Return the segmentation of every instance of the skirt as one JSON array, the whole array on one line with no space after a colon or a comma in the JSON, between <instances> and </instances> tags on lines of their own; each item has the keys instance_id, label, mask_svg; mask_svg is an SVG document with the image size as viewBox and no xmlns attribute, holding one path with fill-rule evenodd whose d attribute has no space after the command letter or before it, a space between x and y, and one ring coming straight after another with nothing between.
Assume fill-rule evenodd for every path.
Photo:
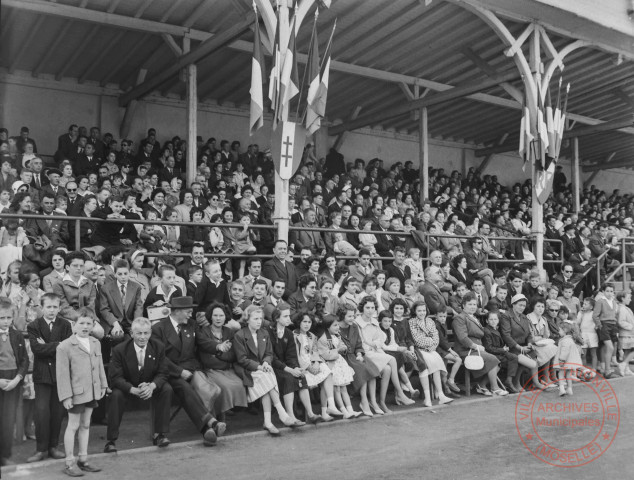
<instances>
[{"instance_id":1,"label":"skirt","mask_svg":"<svg viewBox=\"0 0 634 480\"><path fill-rule=\"evenodd\" d=\"M436 351L432 352L427 352L419 349L420 354L425 362L427 368L421 372L424 375L430 375L438 371L442 371L446 372L446 367L444 362L442 358Z\"/></svg>"},{"instance_id":2,"label":"skirt","mask_svg":"<svg viewBox=\"0 0 634 480\"><path fill-rule=\"evenodd\" d=\"M382 352L378 352L366 351L365 356L365 361L371 364L380 372L387 366L390 361L392 357L386 353Z\"/></svg>"},{"instance_id":3,"label":"skirt","mask_svg":"<svg viewBox=\"0 0 634 480\"><path fill-rule=\"evenodd\" d=\"M280 394L282 396L295 392L303 388L307 387L305 380L302 377L298 378L287 372L279 369L274 370L276 376Z\"/></svg>"},{"instance_id":4,"label":"skirt","mask_svg":"<svg viewBox=\"0 0 634 480\"><path fill-rule=\"evenodd\" d=\"M626 350L634 349L634 336L632 336L629 332L625 335L624 336L621 332L619 335L619 345L621 349Z\"/></svg>"},{"instance_id":5,"label":"skirt","mask_svg":"<svg viewBox=\"0 0 634 480\"><path fill-rule=\"evenodd\" d=\"M352 353L346 356L345 359L349 366L353 369L354 373L352 384L354 391L357 391L369 381L379 376L380 372L374 366L367 362L358 360Z\"/></svg>"},{"instance_id":6,"label":"skirt","mask_svg":"<svg viewBox=\"0 0 634 480\"><path fill-rule=\"evenodd\" d=\"M247 407L248 401L246 390L240 377L232 370L215 370L209 369L204 371L208 379L222 389L220 395L216 400L214 409L218 412L224 412L235 407Z\"/></svg>"},{"instance_id":7,"label":"skirt","mask_svg":"<svg viewBox=\"0 0 634 480\"><path fill-rule=\"evenodd\" d=\"M397 368L399 369L405 365L410 357L405 355L403 352L395 351L386 351L387 354L395 358L397 364Z\"/></svg>"},{"instance_id":8,"label":"skirt","mask_svg":"<svg viewBox=\"0 0 634 480\"><path fill-rule=\"evenodd\" d=\"M352 383L355 372L347 363L341 355L333 362L328 362L328 365L332 372L333 378L333 382L334 386L346 386Z\"/></svg>"},{"instance_id":9,"label":"skirt","mask_svg":"<svg viewBox=\"0 0 634 480\"><path fill-rule=\"evenodd\" d=\"M318 374L313 374L307 370L304 371L304 375L306 380L306 383L309 388L315 387L323 382L332 372L325 363L320 363L319 366L320 368Z\"/></svg>"},{"instance_id":10,"label":"skirt","mask_svg":"<svg viewBox=\"0 0 634 480\"><path fill-rule=\"evenodd\" d=\"M72 408L68 409L68 413L79 414L83 414L86 410L88 408L92 409L97 408L98 404L98 400L92 400L92 401L81 404L75 405L74 404Z\"/></svg>"},{"instance_id":11,"label":"skirt","mask_svg":"<svg viewBox=\"0 0 634 480\"><path fill-rule=\"evenodd\" d=\"M581 331L581 335L584 341L584 348L597 348L599 345L599 338L595 329L591 331ZM629 348L634 348L633 346ZM634 341L634 337L632 340Z\"/></svg>"},{"instance_id":12,"label":"skirt","mask_svg":"<svg viewBox=\"0 0 634 480\"><path fill-rule=\"evenodd\" d=\"M260 398L272 390L278 390L277 380L275 375L272 371L268 372L258 370L251 373L254 385L248 388L248 401L251 403Z\"/></svg>"},{"instance_id":13,"label":"skirt","mask_svg":"<svg viewBox=\"0 0 634 480\"><path fill-rule=\"evenodd\" d=\"M550 345L536 346L533 347L537 354L536 360L538 365L538 367L543 365L547 363L554 358L557 353L558 349L557 345L553 344L548 344Z\"/></svg>"},{"instance_id":14,"label":"skirt","mask_svg":"<svg viewBox=\"0 0 634 480\"><path fill-rule=\"evenodd\" d=\"M484 361L484 365L482 369L478 370L469 370L475 380L487 374L491 370L497 366L498 366L500 362L496 356L490 353L486 352L472 352L471 355L481 355ZM526 355L534 359L534 352L530 351ZM462 357L464 362L464 359L467 355Z\"/></svg>"}]
</instances>

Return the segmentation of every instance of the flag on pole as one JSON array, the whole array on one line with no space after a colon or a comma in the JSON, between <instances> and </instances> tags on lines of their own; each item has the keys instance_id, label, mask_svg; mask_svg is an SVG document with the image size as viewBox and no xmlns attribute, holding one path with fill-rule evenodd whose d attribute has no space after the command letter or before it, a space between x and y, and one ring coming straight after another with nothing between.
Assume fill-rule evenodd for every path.
<instances>
[{"instance_id":1,"label":"flag on pole","mask_svg":"<svg viewBox=\"0 0 634 480\"><path fill-rule=\"evenodd\" d=\"M332 42L336 25L336 19L335 21L321 65L320 72L320 81L318 90L310 104L316 114L323 118L325 116L329 79L329 71L331 59L331 54Z\"/></svg>"},{"instance_id":2,"label":"flag on pole","mask_svg":"<svg viewBox=\"0 0 634 480\"><path fill-rule=\"evenodd\" d=\"M280 122L284 122L288 120L291 100L299 93L299 79L297 66L296 39L295 26L296 18L294 15L291 24L288 48L284 57L282 69L280 75L280 87L277 100L276 115L274 119L273 128L275 129Z\"/></svg>"},{"instance_id":3,"label":"flag on pole","mask_svg":"<svg viewBox=\"0 0 634 480\"><path fill-rule=\"evenodd\" d=\"M523 170L524 170L529 160L530 160L531 144L534 139L534 137L531 132L531 121L530 110L524 101L522 120L521 121L519 147L519 155L524 159Z\"/></svg>"},{"instance_id":4,"label":"flag on pole","mask_svg":"<svg viewBox=\"0 0 634 480\"><path fill-rule=\"evenodd\" d=\"M310 136L321 127L321 117L316 113L311 104L313 103L320 87L320 70L317 31L317 15L315 17L308 56L307 68L308 70L308 79L309 87L307 97L307 104L305 118L305 125Z\"/></svg>"},{"instance_id":5,"label":"flag on pole","mask_svg":"<svg viewBox=\"0 0 634 480\"><path fill-rule=\"evenodd\" d=\"M269 91L268 95L273 109L276 109L279 92L279 87L281 63L280 38L280 6L278 5L276 16L276 31L274 39L273 50L272 49L273 62L269 78Z\"/></svg>"},{"instance_id":6,"label":"flag on pole","mask_svg":"<svg viewBox=\"0 0 634 480\"><path fill-rule=\"evenodd\" d=\"M251 85L250 92L251 97L250 112L250 135L253 135L257 130L263 126L264 122L264 109L263 86L263 81L265 68L262 52L259 25L257 19L257 8L254 2L254 7L256 16L254 45L252 63Z\"/></svg>"}]
</instances>

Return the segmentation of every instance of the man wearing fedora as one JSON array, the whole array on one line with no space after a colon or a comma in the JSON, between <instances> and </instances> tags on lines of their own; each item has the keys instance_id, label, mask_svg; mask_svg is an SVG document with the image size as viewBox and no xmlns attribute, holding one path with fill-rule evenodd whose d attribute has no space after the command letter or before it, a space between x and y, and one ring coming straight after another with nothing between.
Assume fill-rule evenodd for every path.
<instances>
[{"instance_id":1,"label":"man wearing fedora","mask_svg":"<svg viewBox=\"0 0 634 480\"><path fill-rule=\"evenodd\" d=\"M192 316L195 306L192 297L188 296L170 298L170 315L152 326L152 338L161 342L165 347L165 359L168 371L168 381L179 401L193 423L202 434L205 446L212 446L216 444L218 436L222 436L226 428L226 423L217 421L211 412L213 405L220 394L220 390L218 386L209 382L200 372L201 367L196 355L196 347L206 340L196 333L197 328Z\"/></svg>"},{"instance_id":2,"label":"man wearing fedora","mask_svg":"<svg viewBox=\"0 0 634 480\"><path fill-rule=\"evenodd\" d=\"M55 168L49 168L44 172L50 183L42 186L41 191L42 195L46 193L52 194L53 198L59 196L66 196L66 189L60 185L60 178L62 177L62 173L59 169Z\"/></svg>"}]
</instances>

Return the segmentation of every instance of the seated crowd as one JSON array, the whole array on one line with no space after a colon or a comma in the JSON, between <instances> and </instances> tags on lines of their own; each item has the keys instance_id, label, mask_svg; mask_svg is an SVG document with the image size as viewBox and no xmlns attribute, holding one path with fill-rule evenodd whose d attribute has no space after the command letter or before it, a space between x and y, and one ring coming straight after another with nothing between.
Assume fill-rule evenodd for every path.
<instances>
[{"instance_id":1,"label":"seated crowd","mask_svg":"<svg viewBox=\"0 0 634 480\"><path fill-rule=\"evenodd\" d=\"M251 144L243 154L239 141L199 141L196 181L184 185L186 145L178 136L160 145L152 128L134 155L131 140L114 141L111 135L73 125L59 138L54 167L46 168L26 127L14 138L0 128L0 270L3 274L0 303L0 462L10 463L16 407L22 397L25 433L36 440L36 452L28 461L66 457L66 474L74 476L99 469L86 461L90 422L107 422L106 452L116 452L119 429L130 398L152 403L154 445L169 446L170 409L174 396L209 447L226 432L228 416L243 409L262 410L264 429L274 436L280 434L272 419L273 409L283 425L296 428L305 424L389 413L388 390L397 405L412 405L423 390L423 405L448 404L465 392L456 379L474 378L476 392L486 396L516 393L530 381L533 389L559 387L559 395L572 394L571 375L591 372L574 366L582 363L610 378L616 356L619 375L632 375L628 365L634 354L634 318L629 290L616 293L612 284L598 284L623 258L632 263L632 246L618 241L633 234L634 197L616 191L609 197L595 189L584 191L582 213L571 215L571 190L558 170L553 195L545 207L546 237L557 242L544 244L547 271L536 271L530 237L530 183L504 188L495 176L429 171L430 200L419 202L419 174L410 160L384 169L380 159L346 165L336 150L319 160L310 145L290 186L291 223L306 230L292 229L288 242L276 238L273 226L274 164L270 154ZM63 453L57 449L64 412L68 414ZM79 224L65 217L83 217Z\"/></svg>"}]
</instances>

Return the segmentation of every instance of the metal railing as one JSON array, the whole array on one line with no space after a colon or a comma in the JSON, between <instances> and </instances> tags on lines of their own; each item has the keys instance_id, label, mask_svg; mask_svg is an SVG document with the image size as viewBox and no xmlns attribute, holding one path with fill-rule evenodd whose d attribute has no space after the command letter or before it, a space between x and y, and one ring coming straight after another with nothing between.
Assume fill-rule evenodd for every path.
<instances>
[{"instance_id":1,"label":"metal railing","mask_svg":"<svg viewBox=\"0 0 634 480\"><path fill-rule=\"evenodd\" d=\"M616 278L617 274L621 273L622 290L626 290L628 286L627 275L628 274L627 270L631 269L634 270L634 263L627 262L627 253L626 246L634 246L634 237L623 237L619 239L621 254L621 261L619 266L607 276L604 282L617 284ZM608 251L604 252L606 256L610 252Z\"/></svg>"},{"instance_id":2,"label":"metal railing","mask_svg":"<svg viewBox=\"0 0 634 480\"><path fill-rule=\"evenodd\" d=\"M116 222L122 224L149 225L191 226L192 222L181 221L171 222L158 222L150 220L120 218L122 219L105 219L97 217L55 216L56 219L74 223L74 238L75 250L81 250L81 222L101 223L106 222ZM369 231L344 228L337 229L321 227L308 227L291 225L289 229L289 233L301 231L332 232L358 234L366 233L376 235L385 235L401 237L411 237L411 232L373 230ZM430 250L429 237L440 238L448 238L469 239L475 236L455 234L438 234L432 235L423 231L423 236L426 247L426 255L420 257L424 261L429 261ZM211 258L222 258L243 259L252 257L273 258L271 254L240 254L218 252L205 254ZM487 236L487 240L498 240L508 242L536 242L534 238L529 237ZM1 212L0 218L14 218L23 220L36 219L44 219L42 214L17 214ZM242 229L243 225L239 223L226 224L222 223L198 222L194 225L205 227L230 228ZM560 250L559 260L544 260L545 263L561 264L563 260L563 244L560 240L544 239L545 242L559 244ZM523 263L523 259L499 259L487 258L488 263L511 264ZM250 224L248 229L261 230L277 230L277 225ZM358 257L352 256L336 255L339 260L354 260ZM393 260L393 257L375 256L372 260ZM187 253L174 252L160 255L187 256Z\"/></svg>"}]
</instances>

